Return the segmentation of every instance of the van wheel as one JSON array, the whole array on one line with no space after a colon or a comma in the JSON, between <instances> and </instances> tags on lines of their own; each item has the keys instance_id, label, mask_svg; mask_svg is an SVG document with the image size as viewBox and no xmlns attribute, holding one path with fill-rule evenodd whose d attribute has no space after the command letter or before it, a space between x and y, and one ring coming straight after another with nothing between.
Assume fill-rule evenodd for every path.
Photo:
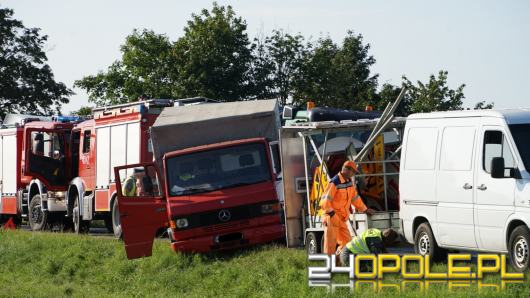
<instances>
[{"instance_id":1,"label":"van wheel","mask_svg":"<svg viewBox=\"0 0 530 298\"><path fill-rule=\"evenodd\" d=\"M31 230L35 231L39 231L44 230L47 224L48 212L42 210L41 201L41 197L38 193L37 195L33 196L29 205L28 212L29 210L28 219Z\"/></svg>"},{"instance_id":2,"label":"van wheel","mask_svg":"<svg viewBox=\"0 0 530 298\"><path fill-rule=\"evenodd\" d=\"M307 253L311 255L312 254L318 254L322 252L322 241L323 237L319 237L319 234L314 232L309 232L307 235L306 241L306 245Z\"/></svg>"},{"instance_id":3,"label":"van wheel","mask_svg":"<svg viewBox=\"0 0 530 298\"><path fill-rule=\"evenodd\" d=\"M434 260L435 261L440 260L443 253L443 249L439 248L435 239L431 227L426 221L425 223L420 224L415 233L414 241L414 245L415 253L424 256L429 255L430 260Z\"/></svg>"},{"instance_id":4,"label":"van wheel","mask_svg":"<svg viewBox=\"0 0 530 298\"><path fill-rule=\"evenodd\" d=\"M113 231L115 238L120 239L122 239L122 232L120 220L120 215L118 205L118 200L116 197L113 202L112 210L111 215L112 213L112 223Z\"/></svg>"},{"instance_id":5,"label":"van wheel","mask_svg":"<svg viewBox=\"0 0 530 298\"><path fill-rule=\"evenodd\" d=\"M529 265L530 245L530 231L527 226L522 225L515 228L511 234L509 240L509 259L511 264L515 270L519 272L523 272L527 270Z\"/></svg>"},{"instance_id":6,"label":"van wheel","mask_svg":"<svg viewBox=\"0 0 530 298\"><path fill-rule=\"evenodd\" d=\"M80 213L79 200L78 196L74 200L74 204L72 212L74 231L77 234L88 233L89 229L90 221L88 221L82 220Z\"/></svg>"}]
</instances>

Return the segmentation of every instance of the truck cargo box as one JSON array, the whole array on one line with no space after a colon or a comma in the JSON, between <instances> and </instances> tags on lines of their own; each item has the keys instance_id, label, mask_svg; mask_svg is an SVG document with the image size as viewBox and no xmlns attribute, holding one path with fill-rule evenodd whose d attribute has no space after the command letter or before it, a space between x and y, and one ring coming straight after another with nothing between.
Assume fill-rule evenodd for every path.
<instances>
[{"instance_id":1,"label":"truck cargo box","mask_svg":"<svg viewBox=\"0 0 530 298\"><path fill-rule=\"evenodd\" d=\"M164 109L151 128L151 137L156 161L161 161L164 154L169 152L202 145L214 144L220 142L250 138L263 137L270 141L277 140L280 123L279 111L276 100L255 100L238 102L218 103L179 107L169 107Z\"/></svg>"}]
</instances>

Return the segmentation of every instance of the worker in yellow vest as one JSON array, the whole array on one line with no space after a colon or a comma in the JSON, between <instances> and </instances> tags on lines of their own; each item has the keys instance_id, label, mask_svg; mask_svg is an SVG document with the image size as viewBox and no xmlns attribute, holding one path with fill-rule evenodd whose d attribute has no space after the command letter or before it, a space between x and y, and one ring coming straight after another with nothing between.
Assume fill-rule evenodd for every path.
<instances>
[{"instance_id":1,"label":"worker in yellow vest","mask_svg":"<svg viewBox=\"0 0 530 298\"><path fill-rule=\"evenodd\" d=\"M398 235L394 230L390 229L386 229L383 231L373 228L365 231L348 242L340 254L340 261L343 266L349 264L349 258L350 254L358 255L359 254L375 254L386 253L386 246L390 245L397 239Z\"/></svg>"},{"instance_id":2,"label":"worker in yellow vest","mask_svg":"<svg viewBox=\"0 0 530 298\"><path fill-rule=\"evenodd\" d=\"M139 195L138 190L137 183L142 180L142 179L145 175L145 171L143 167L137 167L133 169L133 174L126 179L123 184L122 189L122 195L128 197L134 197Z\"/></svg>"}]
</instances>

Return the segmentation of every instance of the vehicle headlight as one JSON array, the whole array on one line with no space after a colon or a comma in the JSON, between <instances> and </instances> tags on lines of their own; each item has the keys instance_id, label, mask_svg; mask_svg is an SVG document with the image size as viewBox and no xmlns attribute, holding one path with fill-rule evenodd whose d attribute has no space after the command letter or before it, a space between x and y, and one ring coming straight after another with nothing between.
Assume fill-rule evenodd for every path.
<instances>
[{"instance_id":1,"label":"vehicle headlight","mask_svg":"<svg viewBox=\"0 0 530 298\"><path fill-rule=\"evenodd\" d=\"M275 203L271 204L263 204L261 207L261 213L264 214L270 214L277 213L279 210L279 205L278 203Z\"/></svg>"},{"instance_id":2,"label":"vehicle headlight","mask_svg":"<svg viewBox=\"0 0 530 298\"><path fill-rule=\"evenodd\" d=\"M176 219L176 228L181 229L188 227L188 220L185 218L178 218L180 219Z\"/></svg>"}]
</instances>

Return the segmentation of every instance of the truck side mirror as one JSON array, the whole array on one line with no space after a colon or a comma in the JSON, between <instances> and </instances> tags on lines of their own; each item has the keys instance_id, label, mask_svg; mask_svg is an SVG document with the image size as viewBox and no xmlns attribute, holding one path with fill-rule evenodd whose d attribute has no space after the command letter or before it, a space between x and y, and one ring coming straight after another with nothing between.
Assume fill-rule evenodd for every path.
<instances>
[{"instance_id":1,"label":"truck side mirror","mask_svg":"<svg viewBox=\"0 0 530 298\"><path fill-rule=\"evenodd\" d=\"M505 162L503 157L494 157L491 162L491 177L497 179L501 178L505 178Z\"/></svg>"}]
</instances>

